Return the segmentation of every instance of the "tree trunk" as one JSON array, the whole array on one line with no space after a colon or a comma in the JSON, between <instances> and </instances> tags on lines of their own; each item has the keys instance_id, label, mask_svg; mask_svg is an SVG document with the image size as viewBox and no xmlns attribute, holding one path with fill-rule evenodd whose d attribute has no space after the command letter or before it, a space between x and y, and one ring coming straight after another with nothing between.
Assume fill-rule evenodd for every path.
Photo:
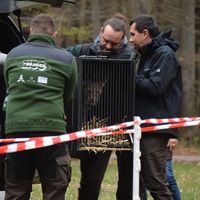
<instances>
[{"instance_id":1,"label":"tree trunk","mask_svg":"<svg viewBox=\"0 0 200 200\"><path fill-rule=\"evenodd\" d=\"M183 64L183 83L184 89L183 110L183 114L187 116L190 116L195 114L195 89L195 58L195 27L194 6L194 0L189 1L187 0L181 0L182 16L181 42L182 46Z\"/></svg>"},{"instance_id":2,"label":"tree trunk","mask_svg":"<svg viewBox=\"0 0 200 200\"><path fill-rule=\"evenodd\" d=\"M88 0L82 0L80 3L80 26L84 26L86 22L85 23L86 19L86 13L87 7L86 6L87 2L86 1Z\"/></svg>"},{"instance_id":3,"label":"tree trunk","mask_svg":"<svg viewBox=\"0 0 200 200\"><path fill-rule=\"evenodd\" d=\"M195 30L196 36L195 34L196 40L196 94L197 110L198 115L200 112L200 9L199 4L200 6L200 0L196 0L196 4L195 8L196 6L195 13L196 19L195 26Z\"/></svg>"},{"instance_id":4,"label":"tree trunk","mask_svg":"<svg viewBox=\"0 0 200 200\"><path fill-rule=\"evenodd\" d=\"M93 38L95 38L99 32L100 28L100 18L99 13L100 9L99 0L93 0L92 3L92 26L93 32L92 30Z\"/></svg>"},{"instance_id":5,"label":"tree trunk","mask_svg":"<svg viewBox=\"0 0 200 200\"><path fill-rule=\"evenodd\" d=\"M129 4L130 6L128 8L128 14L132 17L136 16L137 15L142 13L146 14L150 14L152 13L153 1L151 0L129 0L130 3Z\"/></svg>"},{"instance_id":6,"label":"tree trunk","mask_svg":"<svg viewBox=\"0 0 200 200\"><path fill-rule=\"evenodd\" d=\"M182 24L181 25L181 38L182 60L183 71L182 69L183 79L183 100L182 115L188 117L192 116L196 114L195 93L195 14L194 16L195 1L193 0L190 1L186 0L180 0L181 9L182 11L181 20ZM185 137L188 141L188 143L191 143L194 132L194 129L191 127L187 128L185 128L181 130L182 135L185 135Z\"/></svg>"}]
</instances>

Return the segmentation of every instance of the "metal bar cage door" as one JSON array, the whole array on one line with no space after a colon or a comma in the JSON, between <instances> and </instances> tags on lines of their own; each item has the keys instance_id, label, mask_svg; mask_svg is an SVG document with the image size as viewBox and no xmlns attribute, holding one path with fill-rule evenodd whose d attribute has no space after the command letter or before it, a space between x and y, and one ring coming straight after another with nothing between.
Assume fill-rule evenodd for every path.
<instances>
[{"instance_id":1,"label":"metal bar cage door","mask_svg":"<svg viewBox=\"0 0 200 200\"><path fill-rule=\"evenodd\" d=\"M134 61L130 60L97 58L83 57L77 58L78 72L78 79L74 97L67 112L68 126L68 132L82 130L88 130L90 129L104 127L128 121L132 121L134 116L134 93L135 89L134 85L135 67ZM71 151L94 150L100 151L103 150L130 150L130 136L126 135L110 135L106 136L101 136L86 138L73 142L70 145Z\"/></svg>"}]
</instances>

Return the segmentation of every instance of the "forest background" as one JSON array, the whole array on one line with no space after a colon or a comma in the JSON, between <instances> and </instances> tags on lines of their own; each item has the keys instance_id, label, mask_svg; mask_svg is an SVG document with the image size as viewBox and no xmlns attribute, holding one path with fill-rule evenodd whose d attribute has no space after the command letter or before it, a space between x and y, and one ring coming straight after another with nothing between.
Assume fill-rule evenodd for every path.
<instances>
[{"instance_id":1,"label":"forest background","mask_svg":"<svg viewBox=\"0 0 200 200\"><path fill-rule=\"evenodd\" d=\"M104 21L117 13L121 13L127 17L127 37L129 37L129 20L137 14L144 13L152 15L160 27L161 31L168 31L169 29L173 29L172 36L180 42L180 48L177 54L182 67L183 81L183 97L182 116L185 117L200 116L200 0L118 0L79 0L75 5L64 3L62 8L55 8L47 6L33 7L29 8L22 12L22 26L26 37L28 34L28 27L33 16L40 13L48 13L55 19L59 35L56 42L60 46L64 48L77 44L91 42L97 36ZM199 126L196 127L180 128L180 139L188 146L192 145L199 146L200 142L200 133Z\"/></svg>"}]
</instances>

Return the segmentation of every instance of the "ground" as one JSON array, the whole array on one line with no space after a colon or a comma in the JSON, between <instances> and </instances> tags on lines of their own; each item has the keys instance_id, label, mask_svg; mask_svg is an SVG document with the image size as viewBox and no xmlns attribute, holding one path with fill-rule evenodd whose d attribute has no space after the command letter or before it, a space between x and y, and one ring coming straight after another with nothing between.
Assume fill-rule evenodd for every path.
<instances>
[{"instance_id":1,"label":"ground","mask_svg":"<svg viewBox=\"0 0 200 200\"><path fill-rule=\"evenodd\" d=\"M180 145L179 144L177 148L174 152L173 159L178 162L196 162L200 163L200 151L199 149L184 147Z\"/></svg>"},{"instance_id":2,"label":"ground","mask_svg":"<svg viewBox=\"0 0 200 200\"><path fill-rule=\"evenodd\" d=\"M198 156L199 155L200 157L200 149L191 148L187 147L183 147L182 145L178 145L174 152L174 155L188 155L186 156L193 155Z\"/></svg>"}]
</instances>

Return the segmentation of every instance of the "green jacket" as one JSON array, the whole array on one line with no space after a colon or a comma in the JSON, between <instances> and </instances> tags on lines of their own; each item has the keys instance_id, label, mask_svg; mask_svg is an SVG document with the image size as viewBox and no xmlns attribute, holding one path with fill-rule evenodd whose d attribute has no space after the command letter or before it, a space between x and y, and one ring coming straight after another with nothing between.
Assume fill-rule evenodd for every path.
<instances>
[{"instance_id":1,"label":"green jacket","mask_svg":"<svg viewBox=\"0 0 200 200\"><path fill-rule=\"evenodd\" d=\"M65 133L66 131L65 112L64 112L67 101L71 98L76 84L77 68L75 59L69 52L55 46L53 39L49 35L34 34L29 37L28 42L27 42L17 47L10 51L7 57L4 68L4 76L8 92L9 93L6 104L6 117L5 130L6 134L17 132L27 132L34 131L42 132L42 131L54 133Z\"/></svg>"}]
</instances>

